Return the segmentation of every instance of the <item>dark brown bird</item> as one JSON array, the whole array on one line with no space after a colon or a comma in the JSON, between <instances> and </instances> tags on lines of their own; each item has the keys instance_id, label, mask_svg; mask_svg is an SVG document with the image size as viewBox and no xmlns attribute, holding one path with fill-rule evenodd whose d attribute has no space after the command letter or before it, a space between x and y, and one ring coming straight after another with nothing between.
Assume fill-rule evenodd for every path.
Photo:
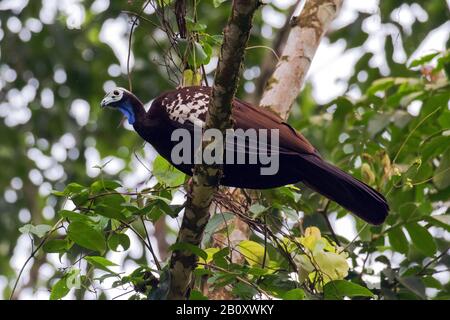
<instances>
[{"instance_id":1,"label":"dark brown bird","mask_svg":"<svg viewBox=\"0 0 450 320\"><path fill-rule=\"evenodd\" d=\"M279 170L274 175L261 175L261 168L265 166L261 163L251 164L235 164L224 163L221 184L227 186L255 189L267 189L300 182L337 203L371 224L382 224L388 215L389 207L383 195L364 183L323 160L308 140L280 118L266 109L256 107L238 99L234 99L232 113L234 129L279 129L279 139L276 151L279 155ZM172 134L176 129L183 128L193 134L195 128L202 127L206 118L211 89L207 87L186 87L162 94L154 100L147 112L138 98L126 89L116 88L105 96L101 103L102 107L108 106L119 109L123 113L139 135L153 146L157 152L185 174L192 176L193 162L179 164L172 162L171 151L180 141L172 141ZM239 151L248 158L252 152L259 152L263 149L271 149L272 145L270 136L266 143L259 143L256 151L247 140L243 147L235 140L225 145L226 149L232 148L237 158ZM194 141L191 143L191 159L193 159Z\"/></svg>"}]
</instances>

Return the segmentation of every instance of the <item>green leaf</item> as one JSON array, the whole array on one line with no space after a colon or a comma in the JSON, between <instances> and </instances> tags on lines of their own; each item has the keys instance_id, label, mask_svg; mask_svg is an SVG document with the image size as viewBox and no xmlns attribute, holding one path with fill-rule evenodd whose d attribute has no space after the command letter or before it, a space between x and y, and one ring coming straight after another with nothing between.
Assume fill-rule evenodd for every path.
<instances>
[{"instance_id":1,"label":"green leaf","mask_svg":"<svg viewBox=\"0 0 450 320\"><path fill-rule=\"evenodd\" d=\"M111 207L119 208L123 208L123 204L127 202L126 201L124 197L120 194L116 193L112 193L101 197L98 197L95 202L96 205L103 205Z\"/></svg>"},{"instance_id":2,"label":"green leaf","mask_svg":"<svg viewBox=\"0 0 450 320\"><path fill-rule=\"evenodd\" d=\"M205 228L204 235L204 239L203 237L202 243L207 243L210 241L213 234L218 231L217 228L223 224L224 224L230 220L234 217L234 215L230 213L217 213L212 216L212 217L208 222Z\"/></svg>"},{"instance_id":3,"label":"green leaf","mask_svg":"<svg viewBox=\"0 0 450 320\"><path fill-rule=\"evenodd\" d=\"M69 198L73 201L75 205L79 207L85 204L89 199L89 192L86 190L82 191L82 192L71 195L71 198Z\"/></svg>"},{"instance_id":4,"label":"green leaf","mask_svg":"<svg viewBox=\"0 0 450 320\"><path fill-rule=\"evenodd\" d=\"M426 289L424 284L420 278L418 277L402 277L396 276L397 280L406 288L413 293L419 297L423 299L427 299L425 291Z\"/></svg>"},{"instance_id":5,"label":"green leaf","mask_svg":"<svg viewBox=\"0 0 450 320\"><path fill-rule=\"evenodd\" d=\"M253 215L254 218L258 217L267 210L268 210L268 208L258 203L254 203L249 209L249 210Z\"/></svg>"},{"instance_id":6,"label":"green leaf","mask_svg":"<svg viewBox=\"0 0 450 320\"><path fill-rule=\"evenodd\" d=\"M372 292L366 288L355 283L344 280L336 280L327 283L323 288L324 298L327 300L339 300L345 297L372 297L374 296Z\"/></svg>"},{"instance_id":7,"label":"green leaf","mask_svg":"<svg viewBox=\"0 0 450 320\"><path fill-rule=\"evenodd\" d=\"M395 84L395 82L394 78L388 77L390 78L385 78L377 80L375 80L369 88L366 93L369 95L373 95L378 92L380 91L384 91L386 90Z\"/></svg>"},{"instance_id":8,"label":"green leaf","mask_svg":"<svg viewBox=\"0 0 450 320\"><path fill-rule=\"evenodd\" d=\"M20 232L25 234L28 233L33 234L40 238L44 236L46 233L52 229L52 226L43 224L37 225L35 226L31 224L27 224L18 229Z\"/></svg>"},{"instance_id":9,"label":"green leaf","mask_svg":"<svg viewBox=\"0 0 450 320\"><path fill-rule=\"evenodd\" d=\"M121 212L121 207L118 208L105 205L98 205L95 209L95 213L108 218L113 219L120 220L124 220L126 219L125 215Z\"/></svg>"},{"instance_id":10,"label":"green leaf","mask_svg":"<svg viewBox=\"0 0 450 320\"><path fill-rule=\"evenodd\" d=\"M209 299L200 292L201 291L196 290L192 290L189 296L189 300L207 300Z\"/></svg>"},{"instance_id":11,"label":"green leaf","mask_svg":"<svg viewBox=\"0 0 450 320\"><path fill-rule=\"evenodd\" d=\"M440 54L440 52L436 52L420 57L422 58L416 59L414 60L410 63L409 68L412 68L423 65L429 62L438 55Z\"/></svg>"},{"instance_id":12,"label":"green leaf","mask_svg":"<svg viewBox=\"0 0 450 320\"><path fill-rule=\"evenodd\" d=\"M191 42L184 39L178 39L178 46L180 50L184 57L186 57L188 62L189 66L195 70L203 64L207 64L210 60L210 56L207 52L212 53L212 50L206 49L198 42Z\"/></svg>"},{"instance_id":13,"label":"green leaf","mask_svg":"<svg viewBox=\"0 0 450 320\"><path fill-rule=\"evenodd\" d=\"M369 121L368 125L367 130L370 134L372 138L379 133L389 125L390 121L391 114L387 113L382 113L384 114L375 114Z\"/></svg>"},{"instance_id":14,"label":"green leaf","mask_svg":"<svg viewBox=\"0 0 450 320\"><path fill-rule=\"evenodd\" d=\"M162 157L158 155L155 159L153 163L153 167L152 172L158 181L163 184L171 187L175 187L183 184L185 177L184 173L178 170L169 163Z\"/></svg>"},{"instance_id":15,"label":"green leaf","mask_svg":"<svg viewBox=\"0 0 450 320\"><path fill-rule=\"evenodd\" d=\"M232 292L233 296L235 296L241 299L249 300L253 297L258 293L256 289L252 286L241 282L237 282L234 286L233 284ZM232 277L230 280L234 280Z\"/></svg>"},{"instance_id":16,"label":"green leaf","mask_svg":"<svg viewBox=\"0 0 450 320\"><path fill-rule=\"evenodd\" d=\"M187 27L189 31L194 32L198 32L205 31L207 27L206 25L198 22L199 21L195 22L192 18L189 17L186 17Z\"/></svg>"},{"instance_id":17,"label":"green leaf","mask_svg":"<svg viewBox=\"0 0 450 320\"><path fill-rule=\"evenodd\" d=\"M97 193L103 190L106 191L112 191L122 186L121 184L115 181L109 180L98 180L91 184L90 188L92 192Z\"/></svg>"},{"instance_id":18,"label":"green leaf","mask_svg":"<svg viewBox=\"0 0 450 320\"><path fill-rule=\"evenodd\" d=\"M51 300L58 300L64 297L68 294L70 290L67 286L66 280L67 281L66 277L63 277L54 284L51 290L50 299Z\"/></svg>"},{"instance_id":19,"label":"green leaf","mask_svg":"<svg viewBox=\"0 0 450 320\"><path fill-rule=\"evenodd\" d=\"M83 222L79 221L75 221L69 225L67 233L69 238L76 243L81 246L85 248L103 253L105 251L106 247L105 239L102 233L96 230L87 224Z\"/></svg>"},{"instance_id":20,"label":"green leaf","mask_svg":"<svg viewBox=\"0 0 450 320\"><path fill-rule=\"evenodd\" d=\"M111 273L116 273L111 270L107 267L115 266L119 266L118 265L107 259L103 257L99 256L88 256L84 258L88 263L97 268Z\"/></svg>"},{"instance_id":21,"label":"green leaf","mask_svg":"<svg viewBox=\"0 0 450 320\"><path fill-rule=\"evenodd\" d=\"M407 254L409 249L409 243L401 227L397 227L390 230L388 233L389 242L394 250L401 253Z\"/></svg>"},{"instance_id":22,"label":"green leaf","mask_svg":"<svg viewBox=\"0 0 450 320\"><path fill-rule=\"evenodd\" d=\"M428 288L442 289L443 287L442 283L438 280L435 278L431 276L425 276L427 277L423 277L422 280L423 284Z\"/></svg>"},{"instance_id":23,"label":"green leaf","mask_svg":"<svg viewBox=\"0 0 450 320\"><path fill-rule=\"evenodd\" d=\"M426 221L427 221L436 226L443 228L448 231L450 232L450 214L445 214L443 215L435 215L427 217L426 216Z\"/></svg>"},{"instance_id":24,"label":"green leaf","mask_svg":"<svg viewBox=\"0 0 450 320\"><path fill-rule=\"evenodd\" d=\"M85 189L87 187L82 186L81 184L75 183L69 183L64 190L64 193L68 194L79 193Z\"/></svg>"},{"instance_id":25,"label":"green leaf","mask_svg":"<svg viewBox=\"0 0 450 320\"><path fill-rule=\"evenodd\" d=\"M71 246L68 240L66 239L51 239L46 242L43 246L43 248L44 252L51 253L63 253L67 251Z\"/></svg>"},{"instance_id":26,"label":"green leaf","mask_svg":"<svg viewBox=\"0 0 450 320\"><path fill-rule=\"evenodd\" d=\"M213 4L215 8L217 8L222 4L228 0L213 0Z\"/></svg>"},{"instance_id":27,"label":"green leaf","mask_svg":"<svg viewBox=\"0 0 450 320\"><path fill-rule=\"evenodd\" d=\"M122 233L114 233L109 237L108 241L108 245L110 249L117 252L121 251L119 250L118 250L120 245L122 247L124 251L128 250L130 246L130 240L128 236L126 234Z\"/></svg>"},{"instance_id":28,"label":"green leaf","mask_svg":"<svg viewBox=\"0 0 450 320\"><path fill-rule=\"evenodd\" d=\"M450 148L448 148L445 152L440 161L439 165L435 171L433 178L433 182L435 185L439 190L443 190L450 186Z\"/></svg>"},{"instance_id":29,"label":"green leaf","mask_svg":"<svg viewBox=\"0 0 450 320\"><path fill-rule=\"evenodd\" d=\"M83 214L72 211L66 210L61 210L60 212L59 210L59 215L64 218L68 219L72 222L77 221L88 223L92 222L91 218L90 217Z\"/></svg>"},{"instance_id":30,"label":"green leaf","mask_svg":"<svg viewBox=\"0 0 450 320\"><path fill-rule=\"evenodd\" d=\"M412 241L416 248L424 254L428 256L432 256L435 254L437 249L433 237L426 228L422 226L417 223L410 223L405 226L410 236Z\"/></svg>"},{"instance_id":31,"label":"green leaf","mask_svg":"<svg viewBox=\"0 0 450 320\"><path fill-rule=\"evenodd\" d=\"M239 243L238 247L240 252L244 257L249 264L250 266L261 265L264 259L265 248L260 244L256 242L249 240L244 240ZM269 262L266 256L266 263L268 263Z\"/></svg>"},{"instance_id":32,"label":"green leaf","mask_svg":"<svg viewBox=\"0 0 450 320\"><path fill-rule=\"evenodd\" d=\"M299 288L295 288L286 292L286 293L282 295L282 299L285 300L304 300L305 298L305 294L303 290Z\"/></svg>"}]
</instances>

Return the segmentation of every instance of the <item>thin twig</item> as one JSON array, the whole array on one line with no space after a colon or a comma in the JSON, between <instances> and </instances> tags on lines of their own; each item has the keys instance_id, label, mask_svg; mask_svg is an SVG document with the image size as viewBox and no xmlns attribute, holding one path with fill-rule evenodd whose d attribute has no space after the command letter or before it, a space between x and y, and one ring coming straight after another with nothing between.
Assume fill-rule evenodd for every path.
<instances>
[{"instance_id":1,"label":"thin twig","mask_svg":"<svg viewBox=\"0 0 450 320\"><path fill-rule=\"evenodd\" d=\"M36 254L45 243L49 237L54 231L58 229L57 226L63 221L63 217L57 221L53 227L45 236L36 248L34 249L21 268L18 276L16 279L12 290L9 299L12 300L16 289L22 274L27 264L33 259Z\"/></svg>"},{"instance_id":2,"label":"thin twig","mask_svg":"<svg viewBox=\"0 0 450 320\"><path fill-rule=\"evenodd\" d=\"M152 0L148 0L143 7L138 15L134 17L131 28L128 41L128 45L127 62L127 74L129 86L129 90L132 92L132 83L130 69L130 62L132 42L132 37L134 30L135 26L137 25L138 17L139 16L141 16L144 11L148 5L151 1Z\"/></svg>"},{"instance_id":3,"label":"thin twig","mask_svg":"<svg viewBox=\"0 0 450 320\"><path fill-rule=\"evenodd\" d=\"M446 249L440 254L434 258L423 267L417 274L418 275L420 275L424 273L428 267L443 257L450 249L450 247Z\"/></svg>"},{"instance_id":4,"label":"thin twig","mask_svg":"<svg viewBox=\"0 0 450 320\"><path fill-rule=\"evenodd\" d=\"M126 222L121 220L120 222L125 225L134 233L138 236L150 252L152 255L154 262L158 269L158 270L162 270L161 266L153 249L150 242L148 244L146 241L139 232L132 227L131 225Z\"/></svg>"},{"instance_id":5,"label":"thin twig","mask_svg":"<svg viewBox=\"0 0 450 320\"><path fill-rule=\"evenodd\" d=\"M331 202L330 200L326 199L326 203L323 209L319 209L320 214L323 216L329 230L334 240L338 246L341 246L340 242L334 230L328 217L328 209Z\"/></svg>"}]
</instances>

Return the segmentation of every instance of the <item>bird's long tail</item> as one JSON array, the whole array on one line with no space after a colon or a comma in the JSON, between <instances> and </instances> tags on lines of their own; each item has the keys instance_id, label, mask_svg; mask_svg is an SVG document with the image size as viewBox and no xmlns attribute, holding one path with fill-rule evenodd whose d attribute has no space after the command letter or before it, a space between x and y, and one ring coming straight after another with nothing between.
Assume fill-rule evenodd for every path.
<instances>
[{"instance_id":1,"label":"bird's long tail","mask_svg":"<svg viewBox=\"0 0 450 320\"><path fill-rule=\"evenodd\" d=\"M369 186L334 166L324 161L319 157L314 155L300 155L303 181L307 186L330 199L336 202L362 219L369 223L377 225L383 223L388 214L389 208L388 204L384 196Z\"/></svg>"}]
</instances>

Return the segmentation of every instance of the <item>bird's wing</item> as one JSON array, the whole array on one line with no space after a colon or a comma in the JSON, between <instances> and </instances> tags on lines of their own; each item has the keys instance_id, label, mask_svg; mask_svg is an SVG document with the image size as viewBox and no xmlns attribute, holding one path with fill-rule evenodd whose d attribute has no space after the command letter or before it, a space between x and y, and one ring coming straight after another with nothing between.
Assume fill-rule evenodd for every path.
<instances>
[{"instance_id":1,"label":"bird's wing","mask_svg":"<svg viewBox=\"0 0 450 320\"><path fill-rule=\"evenodd\" d=\"M234 123L234 129L243 129L244 131L248 129L277 129L279 134L279 152L284 153L317 154L315 149L306 138L279 117L267 109L254 106L238 99L234 99L233 103L232 116ZM159 103L166 111L169 121L174 127L187 129L193 131L194 126L204 127L210 98L211 88L207 87L186 87L166 93L159 98Z\"/></svg>"},{"instance_id":2,"label":"bird's wing","mask_svg":"<svg viewBox=\"0 0 450 320\"><path fill-rule=\"evenodd\" d=\"M296 153L317 155L317 151L305 137L276 115L270 111L264 108L256 107L246 102L236 99L234 101L232 116L235 123L235 128L239 128L244 130L251 129L277 129L279 133L279 144L280 152L289 153L291 152Z\"/></svg>"},{"instance_id":3,"label":"bird's wing","mask_svg":"<svg viewBox=\"0 0 450 320\"><path fill-rule=\"evenodd\" d=\"M203 127L205 122L210 96L210 88L206 87L185 87L177 90L168 92L159 97L157 102L166 112L169 122L175 127L191 129L192 125Z\"/></svg>"}]
</instances>

